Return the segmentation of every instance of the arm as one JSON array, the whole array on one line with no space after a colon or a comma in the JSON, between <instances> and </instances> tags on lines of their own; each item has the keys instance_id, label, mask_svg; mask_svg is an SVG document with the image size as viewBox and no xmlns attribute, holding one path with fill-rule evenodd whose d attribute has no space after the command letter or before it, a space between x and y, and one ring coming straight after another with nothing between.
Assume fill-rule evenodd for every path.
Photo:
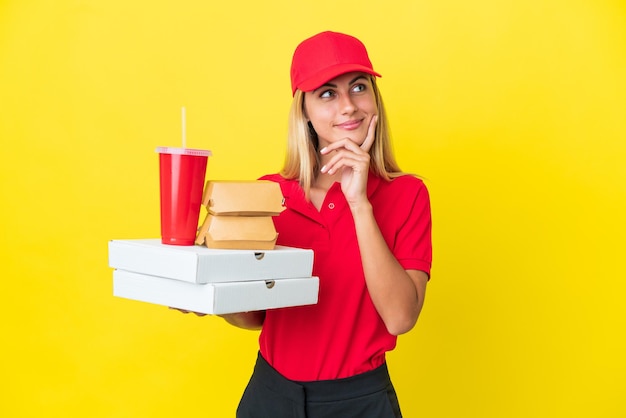
<instances>
[{"instance_id":1,"label":"arm","mask_svg":"<svg viewBox=\"0 0 626 418\"><path fill-rule=\"evenodd\" d=\"M265 311L253 311L251 312L247 312L227 314L218 315L227 321L230 324L237 327L250 330L261 330L265 317Z\"/></svg>"},{"instance_id":2,"label":"arm","mask_svg":"<svg viewBox=\"0 0 626 418\"><path fill-rule=\"evenodd\" d=\"M257 330L261 329L265 318L265 311L255 311L251 312L247 312L217 315L225 320L230 324L237 327L250 330ZM180 309L178 308L170 307L170 309L177 310L185 314L193 313L198 316L206 316L207 314Z\"/></svg>"},{"instance_id":3,"label":"arm","mask_svg":"<svg viewBox=\"0 0 626 418\"><path fill-rule=\"evenodd\" d=\"M375 307L391 334L398 335L410 331L416 323L422 308L424 301L428 276L425 272L417 270L405 270L390 251L379 229L373 214L371 204L367 201L352 208L352 209L367 287Z\"/></svg>"},{"instance_id":4,"label":"arm","mask_svg":"<svg viewBox=\"0 0 626 418\"><path fill-rule=\"evenodd\" d=\"M340 172L342 190L350 207L354 221L367 287L375 307L390 333L394 335L405 333L413 328L423 306L428 276L425 272L416 270L404 270L385 242L374 216L372 207L367 197L366 189L369 170L370 157L368 152L374 141L374 135L377 119L375 115L370 122L368 133L360 146L347 138L329 145L320 151L324 155L333 151L334 155L322 169L322 173L334 174Z\"/></svg>"}]
</instances>

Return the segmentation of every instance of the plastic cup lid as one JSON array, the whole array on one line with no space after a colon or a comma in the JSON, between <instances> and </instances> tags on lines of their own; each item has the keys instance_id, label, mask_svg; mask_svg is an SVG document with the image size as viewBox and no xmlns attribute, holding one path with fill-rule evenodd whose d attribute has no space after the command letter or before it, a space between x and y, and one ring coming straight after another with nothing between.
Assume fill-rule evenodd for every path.
<instances>
[{"instance_id":1,"label":"plastic cup lid","mask_svg":"<svg viewBox=\"0 0 626 418\"><path fill-rule=\"evenodd\" d=\"M211 156L212 154L210 150L203 150L187 148L163 147L157 147L156 150L157 153L172 154L181 155L204 156Z\"/></svg>"}]
</instances>

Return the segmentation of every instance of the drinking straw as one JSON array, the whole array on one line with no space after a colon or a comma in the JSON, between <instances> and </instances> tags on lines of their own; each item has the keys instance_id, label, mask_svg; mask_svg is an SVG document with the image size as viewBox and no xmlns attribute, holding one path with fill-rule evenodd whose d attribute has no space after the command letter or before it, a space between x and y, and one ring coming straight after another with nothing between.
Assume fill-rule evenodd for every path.
<instances>
[{"instance_id":1,"label":"drinking straw","mask_svg":"<svg viewBox=\"0 0 626 418\"><path fill-rule=\"evenodd\" d=\"M182 108L182 148L186 148L186 113L184 105Z\"/></svg>"}]
</instances>

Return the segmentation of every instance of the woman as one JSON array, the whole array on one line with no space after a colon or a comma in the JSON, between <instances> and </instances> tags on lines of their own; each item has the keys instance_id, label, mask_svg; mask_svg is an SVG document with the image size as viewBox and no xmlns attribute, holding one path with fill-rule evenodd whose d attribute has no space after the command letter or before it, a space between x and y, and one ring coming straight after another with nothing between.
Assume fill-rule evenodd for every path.
<instances>
[{"instance_id":1,"label":"woman","mask_svg":"<svg viewBox=\"0 0 626 418\"><path fill-rule=\"evenodd\" d=\"M281 173L262 177L280 183L287 209L273 219L278 233L278 244L315 250L313 274L320 279L319 301L316 305L224 315L229 324L248 329L261 329L259 354L253 375L244 393L237 412L237 417L401 417L401 411L385 364L385 353L395 347L397 336L414 328L422 307L431 264L431 222L428 192L422 181L413 176L402 174L392 155L384 106L375 81L380 76L373 68L364 45L355 37L335 32L323 32L303 41L294 52L291 70L293 104L290 112L288 146L285 164Z\"/></svg>"}]
</instances>

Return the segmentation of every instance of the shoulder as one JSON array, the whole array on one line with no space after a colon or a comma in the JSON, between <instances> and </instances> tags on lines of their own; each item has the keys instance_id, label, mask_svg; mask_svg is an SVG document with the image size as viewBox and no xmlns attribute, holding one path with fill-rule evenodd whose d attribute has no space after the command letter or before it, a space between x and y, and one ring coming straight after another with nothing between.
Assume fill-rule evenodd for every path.
<instances>
[{"instance_id":1,"label":"shoulder","mask_svg":"<svg viewBox=\"0 0 626 418\"><path fill-rule=\"evenodd\" d=\"M424 181L418 177L414 175L410 174L403 174L399 176L392 179L389 183L395 183L396 185L400 185L408 187L414 187L418 188L425 187Z\"/></svg>"},{"instance_id":2,"label":"shoulder","mask_svg":"<svg viewBox=\"0 0 626 418\"><path fill-rule=\"evenodd\" d=\"M262 180L271 181L279 183L284 196L286 197L294 195L295 193L302 194L301 188L297 179L289 179L284 177L278 173L273 174L269 174L259 177L258 180Z\"/></svg>"},{"instance_id":3,"label":"shoulder","mask_svg":"<svg viewBox=\"0 0 626 418\"><path fill-rule=\"evenodd\" d=\"M426 186L423 180L411 174L404 174L388 180L379 179L377 184L371 192L370 199L375 208L379 211L387 213L394 213L401 217L405 216L419 208L423 209L430 206L430 197Z\"/></svg>"},{"instance_id":4,"label":"shoulder","mask_svg":"<svg viewBox=\"0 0 626 418\"><path fill-rule=\"evenodd\" d=\"M378 188L383 192L401 195L407 195L428 194L427 188L423 180L411 174L403 174L388 181L386 181L381 179Z\"/></svg>"},{"instance_id":5,"label":"shoulder","mask_svg":"<svg viewBox=\"0 0 626 418\"><path fill-rule=\"evenodd\" d=\"M267 180L277 182L283 182L287 180L281 175L277 173L273 173L275 174L267 174L262 176L257 179L260 180Z\"/></svg>"}]
</instances>

